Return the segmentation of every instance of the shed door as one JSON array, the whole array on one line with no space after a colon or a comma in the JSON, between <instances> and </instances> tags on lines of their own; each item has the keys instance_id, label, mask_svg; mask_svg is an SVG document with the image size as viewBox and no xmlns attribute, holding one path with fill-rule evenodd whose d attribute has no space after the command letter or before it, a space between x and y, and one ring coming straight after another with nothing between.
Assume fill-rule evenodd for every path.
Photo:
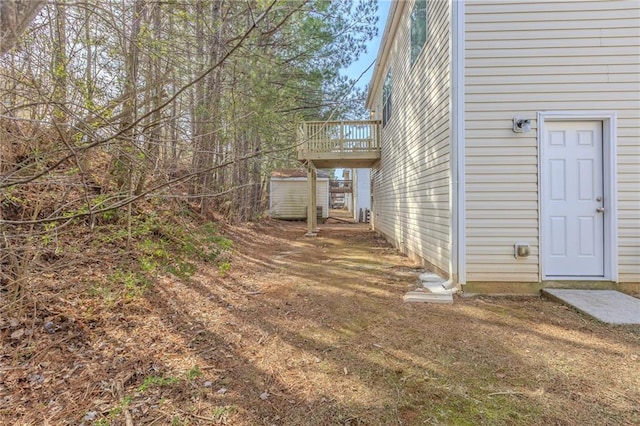
<instances>
[{"instance_id":1,"label":"shed door","mask_svg":"<svg viewBox=\"0 0 640 426\"><path fill-rule=\"evenodd\" d=\"M603 133L601 121L550 121L545 123L545 131L542 163L544 231L543 250L545 275L559 278L604 277L604 223L603 164Z\"/></svg>"}]
</instances>

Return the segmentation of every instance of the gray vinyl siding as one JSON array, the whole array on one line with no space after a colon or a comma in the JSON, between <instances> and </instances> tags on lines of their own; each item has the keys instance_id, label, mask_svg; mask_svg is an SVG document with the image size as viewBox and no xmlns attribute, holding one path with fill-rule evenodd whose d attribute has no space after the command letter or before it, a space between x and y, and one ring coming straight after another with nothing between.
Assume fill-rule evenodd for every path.
<instances>
[{"instance_id":1,"label":"gray vinyl siding","mask_svg":"<svg viewBox=\"0 0 640 426\"><path fill-rule=\"evenodd\" d=\"M619 282L640 282L640 4L637 0L621 1L478 1L465 1L465 122L466 144L465 160L466 188L466 254L467 282L494 281L539 282L538 159L536 112L541 111L615 111L617 115L617 153ZM532 119L533 130L526 134L513 134L511 127L513 116ZM526 260L513 258L513 245L517 240L531 243L532 255Z\"/></svg>"},{"instance_id":2,"label":"gray vinyl siding","mask_svg":"<svg viewBox=\"0 0 640 426\"><path fill-rule=\"evenodd\" d=\"M388 68L392 70L392 115L382 132L382 147L380 164L372 170L373 220L375 229L385 235L404 252L422 259L446 273L450 273L451 212L450 207L450 67L449 57L450 37L450 4L446 1L428 1L428 40L414 64L410 66L410 16L413 2L398 6L401 14L397 32L389 34L390 50L385 63L379 64L382 75L386 75ZM374 87L372 93L377 111L381 111L381 81L379 87Z\"/></svg>"},{"instance_id":3,"label":"gray vinyl siding","mask_svg":"<svg viewBox=\"0 0 640 426\"><path fill-rule=\"evenodd\" d=\"M296 219L300 220L306 218L306 212L308 196L308 184L306 178L272 178L270 182L270 216L274 218L283 219ZM329 213L329 180L325 178L318 178L316 188L316 206L322 206L323 212L323 218L327 218Z\"/></svg>"}]
</instances>

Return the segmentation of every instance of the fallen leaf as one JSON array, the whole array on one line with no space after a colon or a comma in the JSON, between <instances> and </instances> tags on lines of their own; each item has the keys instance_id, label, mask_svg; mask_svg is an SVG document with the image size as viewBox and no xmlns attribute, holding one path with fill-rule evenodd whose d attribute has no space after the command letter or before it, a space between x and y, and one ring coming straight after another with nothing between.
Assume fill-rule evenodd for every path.
<instances>
[{"instance_id":1,"label":"fallen leaf","mask_svg":"<svg viewBox=\"0 0 640 426\"><path fill-rule=\"evenodd\" d=\"M18 339L22 338L25 333L25 331L24 329L20 329L18 330L13 332L10 337L13 339Z\"/></svg>"}]
</instances>

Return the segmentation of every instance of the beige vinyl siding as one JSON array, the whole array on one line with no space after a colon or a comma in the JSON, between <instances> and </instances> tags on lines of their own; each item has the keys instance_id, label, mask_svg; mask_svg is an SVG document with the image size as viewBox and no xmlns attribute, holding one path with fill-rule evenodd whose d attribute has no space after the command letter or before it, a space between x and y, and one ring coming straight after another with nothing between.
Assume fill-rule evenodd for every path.
<instances>
[{"instance_id":1,"label":"beige vinyl siding","mask_svg":"<svg viewBox=\"0 0 640 426\"><path fill-rule=\"evenodd\" d=\"M389 35L389 54L385 63L379 64L379 71L385 75L390 67L392 74L392 114L382 133L382 144L381 161L372 174L373 203L372 208L374 228L385 235L404 252L422 259L446 274L450 273L451 214L450 209L450 77L449 62L450 28L450 4L446 1L428 1L428 31L426 44L414 64L410 66L410 17L413 1L398 5L400 16L397 32ZM374 87L372 95L376 105L381 103L381 87Z\"/></svg>"},{"instance_id":2,"label":"beige vinyl siding","mask_svg":"<svg viewBox=\"0 0 640 426\"><path fill-rule=\"evenodd\" d=\"M276 178L272 177L270 184L270 216L274 218L287 219L305 219L308 195L308 186L306 178ZM316 205L323 207L323 217L327 219L329 212L329 180L325 178L318 178L316 188Z\"/></svg>"},{"instance_id":3,"label":"beige vinyl siding","mask_svg":"<svg viewBox=\"0 0 640 426\"><path fill-rule=\"evenodd\" d=\"M539 282L537 123L536 114L540 111L616 111L618 119L617 152L619 271L619 282L640 282L640 4L637 0L621 1L478 1L465 2L465 92L466 256L467 282L484 281ZM533 130L526 134L515 134L511 130L513 116L532 119ZM516 242L529 242L533 252L528 259L514 259L512 246Z\"/></svg>"}]
</instances>

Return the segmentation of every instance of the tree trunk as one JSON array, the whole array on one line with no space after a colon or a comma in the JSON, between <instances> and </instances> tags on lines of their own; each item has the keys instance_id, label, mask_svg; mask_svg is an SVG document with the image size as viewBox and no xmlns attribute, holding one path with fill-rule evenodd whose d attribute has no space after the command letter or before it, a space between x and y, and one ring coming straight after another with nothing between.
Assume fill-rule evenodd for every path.
<instances>
[{"instance_id":1,"label":"tree trunk","mask_svg":"<svg viewBox=\"0 0 640 426\"><path fill-rule=\"evenodd\" d=\"M55 5L55 21L53 41L54 45L53 52L53 79L54 83L53 98L54 103L53 107L55 120L59 129L65 133L63 137L67 138L66 134L68 117L66 111L66 105L68 94L67 47L66 28L66 7L63 0Z\"/></svg>"},{"instance_id":2,"label":"tree trunk","mask_svg":"<svg viewBox=\"0 0 640 426\"><path fill-rule=\"evenodd\" d=\"M210 196L217 188L214 172L208 170L216 164L216 153L220 145L220 116L222 67L218 67L208 74L205 79L197 83L195 90L194 133L194 155L192 165L194 172L198 173L193 190L193 194L200 196L200 208L202 212L208 211L211 206ZM207 62L208 66L212 66L219 61L222 35L222 25L220 21L222 1L216 0L211 3L210 26L217 27L216 33L205 36L203 24L199 21L204 17L205 10L202 1L197 4L197 15L198 22L196 28L198 43L196 51L197 59L203 59L205 54L202 40L206 39L208 43Z\"/></svg>"},{"instance_id":3,"label":"tree trunk","mask_svg":"<svg viewBox=\"0 0 640 426\"><path fill-rule=\"evenodd\" d=\"M123 111L120 123L120 145L116 160L115 173L116 184L120 191L126 190L130 191L132 187L133 163L134 147L136 135L136 130L134 124L138 113L137 106L137 89L139 54L139 50L138 39L140 34L142 17L144 10L144 0L136 0L133 13L131 30L129 38L129 47L125 57L125 69L126 67L124 92Z\"/></svg>"},{"instance_id":4,"label":"tree trunk","mask_svg":"<svg viewBox=\"0 0 640 426\"><path fill-rule=\"evenodd\" d=\"M14 0L2 0L0 3L0 56L2 56L15 46L20 36L27 28L45 4L45 0L32 0L28 1Z\"/></svg>"},{"instance_id":5,"label":"tree trunk","mask_svg":"<svg viewBox=\"0 0 640 426\"><path fill-rule=\"evenodd\" d=\"M149 174L154 174L158 167L160 159L160 146L162 138L162 115L161 106L164 95L164 84L162 76L160 50L162 34L161 4L157 3L151 5L151 21L150 26L152 29L151 39L153 46L149 50L145 79L150 88L144 95L151 98L145 105L149 105L150 111L150 116L146 119L145 134L146 142L143 153L144 159L139 175L135 191L135 195L141 194L145 187L146 181Z\"/></svg>"}]
</instances>

